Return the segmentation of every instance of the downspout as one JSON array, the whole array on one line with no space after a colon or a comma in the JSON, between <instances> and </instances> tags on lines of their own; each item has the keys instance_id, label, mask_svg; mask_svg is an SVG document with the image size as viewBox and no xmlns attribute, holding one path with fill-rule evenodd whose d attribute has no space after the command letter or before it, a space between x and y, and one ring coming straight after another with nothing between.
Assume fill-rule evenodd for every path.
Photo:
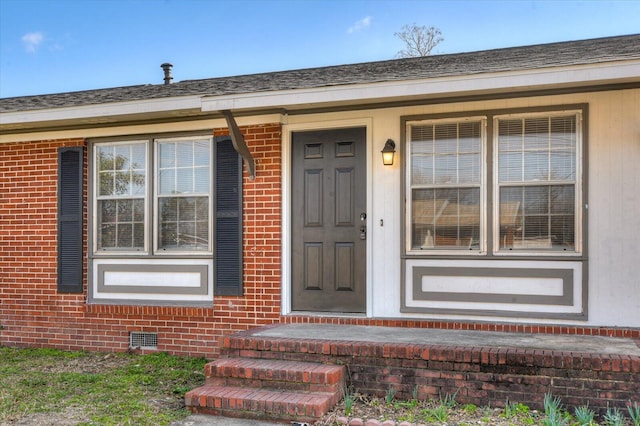
<instances>
[{"instance_id":1,"label":"downspout","mask_svg":"<svg viewBox=\"0 0 640 426\"><path fill-rule=\"evenodd\" d=\"M243 158L250 179L255 180L255 161L250 152L243 136L230 110L223 110L220 111L225 118L229 129L233 147Z\"/></svg>"}]
</instances>

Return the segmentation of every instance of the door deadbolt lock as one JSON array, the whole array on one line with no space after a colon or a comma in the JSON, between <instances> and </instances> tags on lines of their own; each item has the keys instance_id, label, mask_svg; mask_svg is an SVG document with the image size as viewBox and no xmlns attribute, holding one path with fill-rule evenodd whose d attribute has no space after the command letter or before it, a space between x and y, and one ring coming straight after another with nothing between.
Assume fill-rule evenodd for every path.
<instances>
[{"instance_id":1,"label":"door deadbolt lock","mask_svg":"<svg viewBox=\"0 0 640 426\"><path fill-rule=\"evenodd\" d=\"M367 235L366 225L365 227L364 225L360 227L360 239L362 240L366 240L366 233Z\"/></svg>"}]
</instances>

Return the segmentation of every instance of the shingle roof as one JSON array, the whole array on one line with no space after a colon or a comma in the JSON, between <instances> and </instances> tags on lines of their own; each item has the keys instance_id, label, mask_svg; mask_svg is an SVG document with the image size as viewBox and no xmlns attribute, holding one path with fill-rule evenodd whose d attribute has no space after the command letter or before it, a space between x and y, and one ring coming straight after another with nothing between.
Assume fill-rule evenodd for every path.
<instances>
[{"instance_id":1,"label":"shingle roof","mask_svg":"<svg viewBox=\"0 0 640 426\"><path fill-rule=\"evenodd\" d=\"M92 105L114 102L121 102L195 95L214 96L298 89L306 89L344 85L447 77L485 73L590 64L633 59L640 59L640 34L634 35L555 43L471 52L335 66L196 80L187 80L168 85L143 85L24 97L0 98L0 112L11 112Z\"/></svg>"}]
</instances>

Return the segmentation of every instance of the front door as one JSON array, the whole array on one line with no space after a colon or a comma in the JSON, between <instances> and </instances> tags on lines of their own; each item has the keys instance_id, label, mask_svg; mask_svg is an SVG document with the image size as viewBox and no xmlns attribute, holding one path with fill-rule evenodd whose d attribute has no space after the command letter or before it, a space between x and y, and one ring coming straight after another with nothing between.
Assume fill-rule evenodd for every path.
<instances>
[{"instance_id":1,"label":"front door","mask_svg":"<svg viewBox=\"0 0 640 426\"><path fill-rule=\"evenodd\" d=\"M366 129L362 128L340 129L298 132L292 133L292 311L365 312L366 304Z\"/></svg>"}]
</instances>

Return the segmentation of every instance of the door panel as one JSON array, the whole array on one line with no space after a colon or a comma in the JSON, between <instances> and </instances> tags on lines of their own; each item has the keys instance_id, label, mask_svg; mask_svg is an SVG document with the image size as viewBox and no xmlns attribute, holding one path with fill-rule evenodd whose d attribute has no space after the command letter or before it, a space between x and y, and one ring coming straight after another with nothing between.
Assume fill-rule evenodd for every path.
<instances>
[{"instance_id":1,"label":"door panel","mask_svg":"<svg viewBox=\"0 0 640 426\"><path fill-rule=\"evenodd\" d=\"M355 171L352 167L351 169L337 169L335 173L336 177L335 178L336 185L335 189L336 193L335 200L335 210L336 226L353 226L355 222L353 217L354 215L354 208L353 204L354 198L353 190L354 190Z\"/></svg>"},{"instance_id":2,"label":"door panel","mask_svg":"<svg viewBox=\"0 0 640 426\"><path fill-rule=\"evenodd\" d=\"M320 243L305 243L304 262L304 290L322 290L323 286L323 278L322 274L323 270L323 245Z\"/></svg>"},{"instance_id":3,"label":"door panel","mask_svg":"<svg viewBox=\"0 0 640 426\"><path fill-rule=\"evenodd\" d=\"M293 132L292 140L292 311L366 312L366 128L350 128L304 132Z\"/></svg>"},{"instance_id":4,"label":"door panel","mask_svg":"<svg viewBox=\"0 0 640 426\"><path fill-rule=\"evenodd\" d=\"M322 226L323 222L323 180L324 178L322 170L304 170L304 181L305 200L304 205L305 227Z\"/></svg>"},{"instance_id":5,"label":"door panel","mask_svg":"<svg viewBox=\"0 0 640 426\"><path fill-rule=\"evenodd\" d=\"M353 269L354 261L354 243L336 243L335 252L335 274L336 290L341 291L355 291L354 273Z\"/></svg>"}]
</instances>

